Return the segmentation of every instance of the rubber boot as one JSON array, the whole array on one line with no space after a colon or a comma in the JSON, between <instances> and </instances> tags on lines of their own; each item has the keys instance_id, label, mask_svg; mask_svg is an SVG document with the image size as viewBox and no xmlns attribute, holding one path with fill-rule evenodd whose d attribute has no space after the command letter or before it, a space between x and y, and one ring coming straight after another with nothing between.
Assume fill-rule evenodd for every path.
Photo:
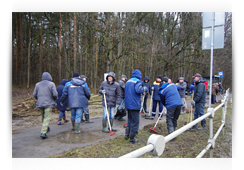
<instances>
[{"instance_id":1,"label":"rubber boot","mask_svg":"<svg viewBox=\"0 0 244 170\"><path fill-rule=\"evenodd\" d=\"M75 134L77 134L81 133L79 129L80 123L75 123Z\"/></svg>"},{"instance_id":2,"label":"rubber boot","mask_svg":"<svg viewBox=\"0 0 244 170\"><path fill-rule=\"evenodd\" d=\"M181 115L185 113L185 107L182 106L181 109Z\"/></svg>"},{"instance_id":3,"label":"rubber boot","mask_svg":"<svg viewBox=\"0 0 244 170\"><path fill-rule=\"evenodd\" d=\"M195 125L190 128L190 130L198 130L197 125L196 123Z\"/></svg>"},{"instance_id":4,"label":"rubber boot","mask_svg":"<svg viewBox=\"0 0 244 170\"><path fill-rule=\"evenodd\" d=\"M107 125L107 120L102 120L102 124L103 128L102 131L106 133L109 133L109 131L106 127Z\"/></svg>"},{"instance_id":5,"label":"rubber boot","mask_svg":"<svg viewBox=\"0 0 244 170\"><path fill-rule=\"evenodd\" d=\"M130 143L132 143L133 144L138 142L138 139L133 138L136 136L134 135L130 135Z\"/></svg>"},{"instance_id":6,"label":"rubber boot","mask_svg":"<svg viewBox=\"0 0 244 170\"><path fill-rule=\"evenodd\" d=\"M127 126L125 130L125 138L126 140L129 139L130 130L131 129Z\"/></svg>"},{"instance_id":7,"label":"rubber boot","mask_svg":"<svg viewBox=\"0 0 244 170\"><path fill-rule=\"evenodd\" d=\"M71 120L72 124L72 131L76 130L75 129L75 121Z\"/></svg>"},{"instance_id":8,"label":"rubber boot","mask_svg":"<svg viewBox=\"0 0 244 170\"><path fill-rule=\"evenodd\" d=\"M114 119L109 119L110 122L111 128L113 132L116 132L118 130L113 128L113 122L114 122ZM108 127L109 128L109 127ZM110 129L109 130L110 130Z\"/></svg>"},{"instance_id":9,"label":"rubber boot","mask_svg":"<svg viewBox=\"0 0 244 170\"><path fill-rule=\"evenodd\" d=\"M206 126L206 121L202 120L204 121L201 121L201 126L202 127L198 128L198 130L202 130L207 129Z\"/></svg>"},{"instance_id":10,"label":"rubber boot","mask_svg":"<svg viewBox=\"0 0 244 170\"><path fill-rule=\"evenodd\" d=\"M89 114L85 114L85 123L92 123L94 122L89 119Z\"/></svg>"}]
</instances>

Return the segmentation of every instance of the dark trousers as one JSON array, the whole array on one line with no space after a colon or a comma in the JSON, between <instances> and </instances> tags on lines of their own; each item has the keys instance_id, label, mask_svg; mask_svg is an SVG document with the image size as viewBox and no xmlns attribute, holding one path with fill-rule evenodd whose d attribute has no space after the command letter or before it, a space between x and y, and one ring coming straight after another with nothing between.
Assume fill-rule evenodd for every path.
<instances>
[{"instance_id":1,"label":"dark trousers","mask_svg":"<svg viewBox=\"0 0 244 170\"><path fill-rule=\"evenodd\" d=\"M211 95L211 104L215 104L216 100L216 95Z\"/></svg>"},{"instance_id":2,"label":"dark trousers","mask_svg":"<svg viewBox=\"0 0 244 170\"><path fill-rule=\"evenodd\" d=\"M129 110L128 108L128 118L127 127L131 128L130 129L130 135L134 136L138 134L139 124L139 110Z\"/></svg>"},{"instance_id":3,"label":"dark trousers","mask_svg":"<svg viewBox=\"0 0 244 170\"><path fill-rule=\"evenodd\" d=\"M166 121L168 130L169 128L170 127L175 127L173 128L177 127L177 121L179 117L181 109L181 106L177 106L175 107L167 110Z\"/></svg>"},{"instance_id":4,"label":"dark trousers","mask_svg":"<svg viewBox=\"0 0 244 170\"><path fill-rule=\"evenodd\" d=\"M144 98L144 100L143 107L146 112L147 110L147 100L148 96L146 95Z\"/></svg>"}]
</instances>

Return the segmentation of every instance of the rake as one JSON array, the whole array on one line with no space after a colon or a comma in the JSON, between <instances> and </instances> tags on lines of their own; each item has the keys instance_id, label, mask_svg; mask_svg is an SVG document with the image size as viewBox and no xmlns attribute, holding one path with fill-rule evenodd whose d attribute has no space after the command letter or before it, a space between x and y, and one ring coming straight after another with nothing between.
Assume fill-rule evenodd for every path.
<instances>
[{"instance_id":1,"label":"rake","mask_svg":"<svg viewBox=\"0 0 244 170\"><path fill-rule=\"evenodd\" d=\"M151 127L150 130L156 133L158 133L155 129L159 120L165 109L164 110L164 106L163 109L161 113L160 112L160 116L159 116L155 125L152 129Z\"/></svg>"},{"instance_id":2,"label":"rake","mask_svg":"<svg viewBox=\"0 0 244 170\"><path fill-rule=\"evenodd\" d=\"M106 111L108 123L110 130L110 136L114 135L115 133L116 132L112 132L112 130L109 119L109 114L108 113L106 100L105 93L104 95L104 99Z\"/></svg>"}]
</instances>

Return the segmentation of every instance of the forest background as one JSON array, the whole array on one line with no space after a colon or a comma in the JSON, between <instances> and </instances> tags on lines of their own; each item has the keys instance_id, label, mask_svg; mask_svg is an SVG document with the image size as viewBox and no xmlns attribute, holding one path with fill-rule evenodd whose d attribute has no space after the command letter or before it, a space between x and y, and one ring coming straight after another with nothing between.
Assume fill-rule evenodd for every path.
<instances>
[{"instance_id":1,"label":"forest background","mask_svg":"<svg viewBox=\"0 0 244 170\"><path fill-rule=\"evenodd\" d=\"M12 12L12 83L13 87L28 88L33 87L39 81L41 81L41 76L44 71L49 72L52 76L54 82L57 86L63 78L70 79L75 71L88 76L87 81L92 92L96 92L104 78L104 73L111 71L115 72L117 81L119 80L121 75L124 74L130 79L133 69L140 69L143 77L148 75L152 83L157 75L168 76L175 83L179 77L183 76L191 83L192 77L195 73L199 73L203 76L209 76L210 72L210 50L202 50L202 12ZM218 75L218 71L223 71L224 75L222 81L224 88L232 87L232 12L225 12L225 33L224 37L225 45L223 49L214 49L213 71L213 75Z\"/></svg>"}]
</instances>

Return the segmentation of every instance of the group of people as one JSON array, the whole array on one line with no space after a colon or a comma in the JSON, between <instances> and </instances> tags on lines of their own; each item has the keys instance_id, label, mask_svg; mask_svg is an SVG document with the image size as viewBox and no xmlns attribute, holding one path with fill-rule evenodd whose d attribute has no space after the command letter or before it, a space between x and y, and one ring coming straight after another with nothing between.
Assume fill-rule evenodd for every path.
<instances>
[{"instance_id":1,"label":"group of people","mask_svg":"<svg viewBox=\"0 0 244 170\"><path fill-rule=\"evenodd\" d=\"M185 92L187 87L183 77L180 77L177 85L173 83L170 78L159 75L150 87L149 78L147 75L141 82L142 77L141 70L135 69L132 73L131 77L128 81L126 75L122 75L120 80L116 82L115 72L109 72L105 81L103 81L98 91L103 96L102 101L103 110L102 125L102 131L109 134L109 130L117 131L114 127L114 115L116 107L118 108L121 104L124 104L127 111L127 125L125 129L125 139L130 139L129 143L135 143L139 141L134 137L138 134L139 126L139 113L141 109L141 101L143 95L144 97L144 102L143 107L146 113L148 113L147 106L147 101L148 95L152 95L153 103L152 111L150 116L152 120L155 118L157 105L159 105L159 112L158 116L162 116L163 106L167 109L166 121L169 134L173 132L177 126L177 122L179 115L185 112L186 108ZM71 115L72 129L76 135L80 133L79 126L83 118L82 119L83 112L85 115L85 122L89 123L93 123L89 118L88 100L90 99L90 91L86 81L86 77L75 72L70 80L63 79L57 89L52 81L52 76L47 72L42 73L42 81L36 84L33 94L37 100L36 107L39 107L42 117L43 124L40 138L47 139L47 134L50 130L49 123L51 115L51 109L57 102L57 107L60 112L57 125L62 125L62 118L65 124L68 120L66 118L65 112L68 106L71 110ZM203 79L200 74L196 74L193 78L195 82L195 87L193 101L190 103L195 106L194 119L196 119L204 114L204 106L206 98L206 91ZM109 121L111 125L111 130L107 125L107 109L109 112ZM201 123L202 127L200 129L206 129L206 120L204 119ZM117 119L123 121L123 116L118 116ZM197 128L196 124L191 128Z\"/></svg>"}]
</instances>

